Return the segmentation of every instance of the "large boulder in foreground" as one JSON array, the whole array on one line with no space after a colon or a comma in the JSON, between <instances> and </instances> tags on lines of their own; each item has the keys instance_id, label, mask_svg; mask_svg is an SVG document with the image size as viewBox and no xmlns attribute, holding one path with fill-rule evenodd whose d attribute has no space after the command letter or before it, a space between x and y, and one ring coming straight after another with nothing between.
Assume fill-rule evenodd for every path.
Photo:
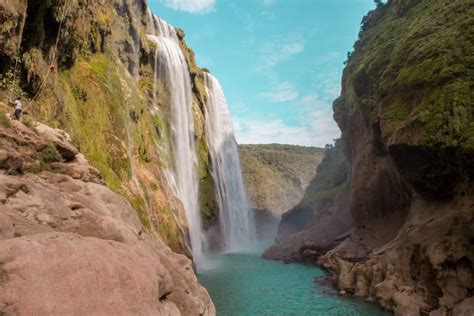
<instances>
[{"instance_id":1,"label":"large boulder in foreground","mask_svg":"<svg viewBox=\"0 0 474 316\"><path fill-rule=\"evenodd\" d=\"M191 260L173 252L156 236L151 236L146 233L135 211L123 197L104 186L97 170L89 165L68 140L68 136L41 124L31 129L16 121L8 121L7 126L0 126L0 150L8 154L0 155L0 314L13 315L85 315L215 315L215 308L206 290L198 283Z\"/></svg>"}]
</instances>

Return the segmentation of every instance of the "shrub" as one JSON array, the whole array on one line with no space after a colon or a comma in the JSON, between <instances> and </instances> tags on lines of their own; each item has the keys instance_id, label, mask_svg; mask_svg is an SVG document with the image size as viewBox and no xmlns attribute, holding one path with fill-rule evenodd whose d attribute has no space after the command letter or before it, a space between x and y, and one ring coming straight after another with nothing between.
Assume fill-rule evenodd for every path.
<instances>
[{"instance_id":1,"label":"shrub","mask_svg":"<svg viewBox=\"0 0 474 316\"><path fill-rule=\"evenodd\" d=\"M10 127L11 125L10 121L7 116L6 112L4 110L0 110L0 124L4 127Z\"/></svg>"},{"instance_id":2,"label":"shrub","mask_svg":"<svg viewBox=\"0 0 474 316\"><path fill-rule=\"evenodd\" d=\"M42 163L47 164L54 162L62 162L63 160L62 156L61 155L54 144L50 144L47 146L42 150L38 153L38 158Z\"/></svg>"}]
</instances>

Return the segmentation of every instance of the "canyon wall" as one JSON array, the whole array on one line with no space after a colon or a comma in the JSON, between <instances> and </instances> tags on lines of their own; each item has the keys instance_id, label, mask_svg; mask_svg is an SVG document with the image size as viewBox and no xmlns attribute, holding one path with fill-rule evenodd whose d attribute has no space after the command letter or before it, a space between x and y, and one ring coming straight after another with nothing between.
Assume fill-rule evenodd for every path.
<instances>
[{"instance_id":1,"label":"canyon wall","mask_svg":"<svg viewBox=\"0 0 474 316\"><path fill-rule=\"evenodd\" d=\"M353 224L349 211L350 166L344 155L344 145L340 139L332 146L327 148L322 162L318 165L316 175L310 182L298 204L282 215L278 228L275 244L264 252L264 257L268 259L278 259L290 262L310 261L318 253L317 249L329 249L335 246L333 239L344 238L351 232Z\"/></svg>"},{"instance_id":2,"label":"canyon wall","mask_svg":"<svg viewBox=\"0 0 474 316\"><path fill-rule=\"evenodd\" d=\"M334 102L334 117L342 131L342 140L347 145L346 156L351 165L350 185L348 194L347 209L353 221L353 230L350 235L337 237L328 242L325 238L302 240L292 250L301 259L326 267L343 294L351 294L379 302L384 308L395 311L396 315L469 315L474 313L474 194L473 189L474 167L474 67L472 56L474 34L473 1L392 0L385 4L381 3L363 19L359 38L348 58L343 75L341 96ZM279 231L285 227L283 220Z\"/></svg>"},{"instance_id":3,"label":"canyon wall","mask_svg":"<svg viewBox=\"0 0 474 316\"><path fill-rule=\"evenodd\" d=\"M33 102L24 101L25 120L44 122L53 127L61 128L71 135L73 143L102 174L107 185L115 191L127 198L137 212L146 230L154 235L160 235L168 245L178 252L187 253L186 238L187 225L182 206L167 178L167 172L173 168L174 161L170 126L171 116L171 105L169 91L164 82L155 79L155 56L156 44L146 37L154 27L150 24L146 2L122 0L110 1L9 1L0 3L0 15L3 25L0 36L0 73L2 77L1 96L4 100L20 95L28 99L34 98ZM204 119L204 106L207 98L204 81L204 74L196 64L192 50L186 46L183 31L178 30L180 44L188 65L193 91L193 111L198 162L200 189L199 195L204 227L210 227L216 220L218 207L215 199L214 186L210 172L209 152L205 136ZM154 87L157 91L158 97L154 97Z\"/></svg>"},{"instance_id":4,"label":"canyon wall","mask_svg":"<svg viewBox=\"0 0 474 316\"><path fill-rule=\"evenodd\" d=\"M0 314L20 314L43 313L154 314L212 315L216 312L207 292L197 281L189 247L189 232L182 201L177 198L176 186L170 175L175 165L170 87L155 74L162 65L156 61L157 44L147 36L153 29L146 1L117 0L109 1L56 0L46 1L9 0L0 2L0 100L0 123L1 127L0 166L2 209L0 252ZM193 51L185 44L184 31L177 29L179 44L184 56L192 91L193 137L196 143L196 149L201 217L204 231L217 222L218 208L211 171L209 151L205 133L205 106L207 98L203 72L196 64ZM23 112L20 122L10 121L11 101L18 96L22 96Z\"/></svg>"}]
</instances>

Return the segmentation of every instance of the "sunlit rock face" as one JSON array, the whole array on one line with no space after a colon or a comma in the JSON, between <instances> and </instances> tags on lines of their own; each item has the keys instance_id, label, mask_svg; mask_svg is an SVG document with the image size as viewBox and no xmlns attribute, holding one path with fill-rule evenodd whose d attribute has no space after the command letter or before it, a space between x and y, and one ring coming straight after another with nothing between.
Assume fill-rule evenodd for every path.
<instances>
[{"instance_id":1,"label":"sunlit rock face","mask_svg":"<svg viewBox=\"0 0 474 316\"><path fill-rule=\"evenodd\" d=\"M0 276L0 310L5 314L106 314L215 315L215 310L208 293L197 281L191 260L172 251L160 239L149 234L132 207L124 198L106 186L99 171L90 165L69 140L69 136L64 131L36 123L29 127L6 118L0 127Z\"/></svg>"},{"instance_id":2,"label":"sunlit rock face","mask_svg":"<svg viewBox=\"0 0 474 316\"><path fill-rule=\"evenodd\" d=\"M10 78L16 65L16 80L11 90L5 92L5 97L25 93L31 97L42 87L33 104L27 108L30 118L66 130L85 156L101 173L107 185L124 196L133 206L147 230L160 237L175 251L189 255L189 227L183 202L178 196L175 184L167 177L174 170L176 153L181 146L176 146L174 132L177 107L184 103L176 102L177 94L171 94L172 88L163 78L155 76L167 63L156 63L157 42L147 36L161 34L154 18L150 19L150 12L145 1L116 0L105 3L95 1L41 2L10 1L0 4L1 15L9 26L1 29L0 72ZM191 200L202 212L202 226L204 230L217 221L218 210L210 168L209 150L206 142L204 108L206 100L203 71L196 65L194 54L184 41L184 31L178 30L172 35L176 53L181 53L182 74L187 83L185 106L189 130L181 133L195 140L194 162L199 190ZM57 39L58 43L54 63L57 71L47 73ZM15 63L18 46L21 38L20 63ZM166 38L171 41L173 27L168 25ZM42 86L43 78L49 79Z\"/></svg>"}]
</instances>

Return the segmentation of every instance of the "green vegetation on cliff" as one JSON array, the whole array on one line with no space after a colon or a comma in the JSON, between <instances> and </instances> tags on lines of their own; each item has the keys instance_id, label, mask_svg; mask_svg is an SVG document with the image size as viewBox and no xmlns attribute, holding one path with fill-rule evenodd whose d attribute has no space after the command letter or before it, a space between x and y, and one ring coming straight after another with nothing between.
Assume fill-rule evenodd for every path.
<instances>
[{"instance_id":1,"label":"green vegetation on cliff","mask_svg":"<svg viewBox=\"0 0 474 316\"><path fill-rule=\"evenodd\" d=\"M303 195L305 189L316 173L316 169L323 158L325 150L320 148L275 144L268 144L264 145L239 145L240 155L243 173L249 197L254 208L259 209L265 209L270 211L277 216L288 210L298 203Z\"/></svg>"},{"instance_id":2,"label":"green vegetation on cliff","mask_svg":"<svg viewBox=\"0 0 474 316\"><path fill-rule=\"evenodd\" d=\"M446 1L442 0L392 0L380 5L363 19L359 40L354 44L354 52L350 54L344 74L343 82L344 96L335 102L335 118L341 124L348 124L350 117L360 105L371 111L373 120L380 119L382 135L388 143L404 143L446 147L451 146L461 147L467 150L474 150L474 56L474 4L469 0Z\"/></svg>"},{"instance_id":3,"label":"green vegetation on cliff","mask_svg":"<svg viewBox=\"0 0 474 316\"><path fill-rule=\"evenodd\" d=\"M0 31L0 98L6 101L10 96L10 91L25 97L25 122L35 120L67 131L73 142L92 164L99 169L108 186L125 197L136 210L145 229L152 234L160 234L164 241L176 251L186 252L183 233L187 226L182 205L175 197L166 177L165 170L174 167L171 134L171 107L168 90L162 80L155 80L154 72L156 44L150 42L145 35L151 30L147 22L147 6L145 1L122 0L105 2L101 1L65 1L61 0L35 1L15 0L0 3L0 16L2 20ZM181 48L186 59L193 88L193 109L198 156L200 183L200 199L206 228L216 220L218 211L210 169L210 163L204 128L204 108L207 96L204 84L204 73L196 64L193 51L184 42L184 32L178 30ZM48 72L57 39L59 43L55 63L56 71ZM155 87L158 96L155 100L152 93Z\"/></svg>"},{"instance_id":4,"label":"green vegetation on cliff","mask_svg":"<svg viewBox=\"0 0 474 316\"><path fill-rule=\"evenodd\" d=\"M344 146L341 139L336 140L335 145L327 150L324 158L318 166L316 176L311 181L309 185L306 189L303 198L300 203L300 205L304 205L309 204L326 199L331 198L342 189L348 186L348 180L350 177L350 165L344 154Z\"/></svg>"}]
</instances>

